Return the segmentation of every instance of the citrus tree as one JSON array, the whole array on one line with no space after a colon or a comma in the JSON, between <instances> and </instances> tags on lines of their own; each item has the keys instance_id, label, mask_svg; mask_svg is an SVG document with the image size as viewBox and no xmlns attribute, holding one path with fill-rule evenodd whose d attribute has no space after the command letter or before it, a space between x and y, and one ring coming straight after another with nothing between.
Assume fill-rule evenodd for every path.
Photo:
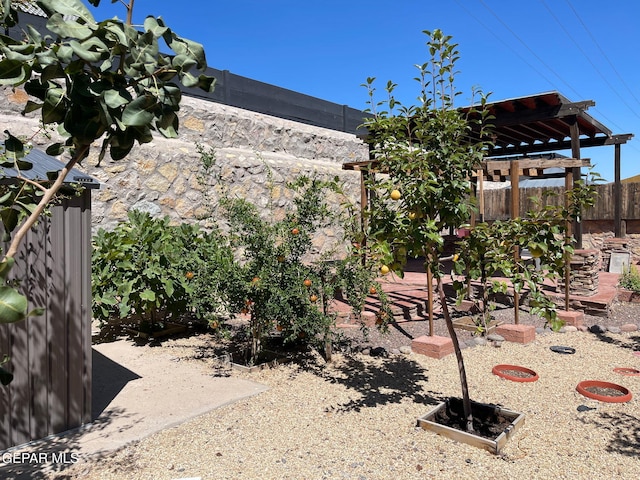
<instances>
[{"instance_id":1,"label":"citrus tree","mask_svg":"<svg viewBox=\"0 0 640 480\"><path fill-rule=\"evenodd\" d=\"M44 181L35 182L18 174L18 189L0 196L0 209L5 231L11 235L9 245L0 262L0 323L19 321L27 316L27 299L7 283L7 276L23 238L60 191L68 172L88 155L93 143L101 139L99 161L109 152L112 159L119 160L125 157L136 143L151 142L154 130L167 137L176 137L178 130L178 112L181 99L180 84L209 91L214 88L214 78L196 73L206 68L204 49L200 44L181 37L164 24L162 19L148 16L141 29L115 18L97 22L81 0L40 0L35 2L47 16L46 35L30 26L24 27L21 39L0 35L0 86L23 87L30 98L24 109L24 114L37 114L43 127L54 127L65 141L50 144L46 153L64 158L65 166ZM21 172L30 166L23 161L25 150L22 140L7 132L3 166L10 166ZM0 25L6 27L17 25L19 11L16 1L4 0L0 3ZM130 20L133 4L132 0L127 6ZM98 6L101 0L90 0L91 5Z\"/></svg>"},{"instance_id":2,"label":"citrus tree","mask_svg":"<svg viewBox=\"0 0 640 480\"><path fill-rule=\"evenodd\" d=\"M420 89L417 106L404 106L394 95L395 84L389 81L386 86L387 98L379 103L374 100L374 78L368 78L365 86L370 93L369 110L372 116L365 124L369 132L368 139L375 161L371 168L367 186L372 194L367 211L369 246L381 265L381 273L393 271L401 276L408 258L424 258L424 269L435 277L448 331L451 336L458 361L467 429L472 431L471 407L464 364L459 344L449 313L442 285L442 274L439 261L443 248L442 231L467 223L472 211L470 181L473 170L480 165L486 144L484 123L487 114L481 109L487 99L480 91L477 121L480 138L476 140L470 135L473 124L470 116L455 108L454 102L459 93L454 89L455 65L459 55L456 44L439 30L423 32L428 36L427 46L432 59L418 67L418 82Z\"/></svg>"}]
</instances>

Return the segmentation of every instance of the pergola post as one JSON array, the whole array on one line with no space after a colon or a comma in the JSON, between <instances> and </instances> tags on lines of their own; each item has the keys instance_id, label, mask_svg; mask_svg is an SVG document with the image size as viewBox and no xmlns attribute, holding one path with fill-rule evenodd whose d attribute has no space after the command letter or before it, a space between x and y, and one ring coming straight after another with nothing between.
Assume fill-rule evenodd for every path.
<instances>
[{"instance_id":1,"label":"pergola post","mask_svg":"<svg viewBox=\"0 0 640 480\"><path fill-rule=\"evenodd\" d=\"M575 116L570 119L570 128L571 144L572 158L576 159L580 159L580 133L577 118ZM582 225L581 221L576 219L574 222L574 237L577 249L582 249ZM572 174L572 181L570 185L565 181L565 188L569 190L575 186L576 182L580 180L581 175L581 171L580 167L574 167Z\"/></svg>"},{"instance_id":2,"label":"pergola post","mask_svg":"<svg viewBox=\"0 0 640 480\"><path fill-rule=\"evenodd\" d=\"M567 253L564 253L565 271L565 311L569 311L570 297L570 274L571 272L570 259ZM565 198L564 200L565 208L569 208L569 201L568 192L573 186L573 173L571 168L565 168ZM566 229L565 236L565 244L568 245L571 241L572 233L571 222L566 219L565 228Z\"/></svg>"},{"instance_id":3,"label":"pergola post","mask_svg":"<svg viewBox=\"0 0 640 480\"><path fill-rule=\"evenodd\" d=\"M511 160L510 165L511 195L511 218L514 219L518 218L520 214L519 168L519 161L515 160ZM514 323L519 324L519 308L520 302L519 293L514 289ZM515 245L513 254L517 264L520 256L519 247Z\"/></svg>"},{"instance_id":4,"label":"pergola post","mask_svg":"<svg viewBox=\"0 0 640 480\"><path fill-rule=\"evenodd\" d=\"M616 238L622 238L622 217L621 213L622 207L621 170L621 145L617 142L614 146L614 173L615 177L614 182L614 234Z\"/></svg>"}]
</instances>

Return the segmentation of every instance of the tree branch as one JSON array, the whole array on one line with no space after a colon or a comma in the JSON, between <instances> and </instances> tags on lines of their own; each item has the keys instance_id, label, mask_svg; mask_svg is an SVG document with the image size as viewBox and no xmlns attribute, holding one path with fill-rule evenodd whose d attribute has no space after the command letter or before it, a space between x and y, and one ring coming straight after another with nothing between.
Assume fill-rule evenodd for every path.
<instances>
[{"instance_id":1,"label":"tree branch","mask_svg":"<svg viewBox=\"0 0 640 480\"><path fill-rule=\"evenodd\" d=\"M85 157L90 145L83 145L72 157L61 170L57 178L49 188L44 189L44 194L40 201L34 210L20 227L14 236L8 249L2 261L9 257L15 257L23 239L36 222L41 214L62 186L66 177L69 172L80 159Z\"/></svg>"}]
</instances>

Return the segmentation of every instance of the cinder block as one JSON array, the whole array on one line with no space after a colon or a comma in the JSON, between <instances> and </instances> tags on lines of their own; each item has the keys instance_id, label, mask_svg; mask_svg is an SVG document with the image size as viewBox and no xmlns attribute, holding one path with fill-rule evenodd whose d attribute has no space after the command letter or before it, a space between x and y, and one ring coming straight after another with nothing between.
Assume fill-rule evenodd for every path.
<instances>
[{"instance_id":1,"label":"cinder block","mask_svg":"<svg viewBox=\"0 0 640 480\"><path fill-rule=\"evenodd\" d=\"M567 311L563 310L557 312L559 319L563 321L565 325L569 325L577 327L584 325L584 313L577 311Z\"/></svg>"},{"instance_id":2,"label":"cinder block","mask_svg":"<svg viewBox=\"0 0 640 480\"><path fill-rule=\"evenodd\" d=\"M412 351L415 353L421 354L432 358L441 359L454 352L453 342L450 338L439 336L428 336L424 335L413 340L411 344Z\"/></svg>"},{"instance_id":3,"label":"cinder block","mask_svg":"<svg viewBox=\"0 0 640 480\"><path fill-rule=\"evenodd\" d=\"M508 324L496 327L495 333L504 337L506 341L525 344L534 341L536 334L534 325L519 325Z\"/></svg>"}]
</instances>

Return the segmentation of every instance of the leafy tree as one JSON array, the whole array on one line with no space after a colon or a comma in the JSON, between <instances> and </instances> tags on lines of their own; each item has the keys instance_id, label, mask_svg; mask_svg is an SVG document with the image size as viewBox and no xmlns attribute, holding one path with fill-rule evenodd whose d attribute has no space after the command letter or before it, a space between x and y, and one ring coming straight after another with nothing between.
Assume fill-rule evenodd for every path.
<instances>
[{"instance_id":1,"label":"leafy tree","mask_svg":"<svg viewBox=\"0 0 640 480\"><path fill-rule=\"evenodd\" d=\"M535 207L522 217L476 225L467 237L458 243L458 253L454 258L454 270L456 274L466 276L466 281L454 281L459 300L469 294L469 280L480 279L483 297L482 306L483 313L479 322L479 328L486 331L486 323L489 319L489 293L507 292L507 282L491 280L492 276L498 273L509 280L518 295L528 290L530 312L541 316L556 331L563 323L558 319L556 303L544 293L543 287L545 279L557 281L567 274L566 268L574 250L574 242L569 233L570 222L578 219L584 210L594 205L597 196L595 186L600 179L598 174L590 171L584 179L579 180L565 195L566 200L563 205L543 204L542 199L535 199ZM529 250L534 261L529 263L513 253ZM548 190L543 196L552 196Z\"/></svg>"},{"instance_id":2,"label":"leafy tree","mask_svg":"<svg viewBox=\"0 0 640 480\"><path fill-rule=\"evenodd\" d=\"M127 5L129 19L126 23L114 18L98 22L80 0L40 0L35 3L46 13L48 34L44 34L29 25L23 30L23 38L16 39L0 34L0 86L22 87L31 98L24 108L24 114L38 113L43 127L55 126L65 142L50 144L46 153L64 156L66 165L46 181L33 182L18 174L19 188L26 185L32 192L21 191L20 199L13 195L3 195L0 200L5 231L14 234L0 265L0 276L4 282L0 289L0 323L19 321L27 316L27 300L5 282L22 239L59 192L68 172L88 155L93 143L102 138L99 156L101 161L108 151L115 161L124 158L136 143L151 142L153 130L167 137L176 137L179 125L177 114L181 100L180 82L184 87L197 87L210 92L214 86L214 79L196 72L207 68L203 46L177 35L159 18L147 17L141 30L130 25L133 0ZM5 161L20 171L25 148L19 139L9 134L5 146ZM17 25L19 11L16 1L2 0L0 7L0 22L4 27ZM91 5L98 6L101 0L90 0Z\"/></svg>"},{"instance_id":3,"label":"leafy tree","mask_svg":"<svg viewBox=\"0 0 640 480\"><path fill-rule=\"evenodd\" d=\"M368 78L365 86L370 92L369 109L373 116L365 124L370 133L368 139L375 159L367 185L372 193L370 205L367 210L370 247L382 264L382 272L393 270L400 276L408 258L425 258L424 268L436 279L438 292L448 330L453 342L459 368L467 430L473 430L471 409L465 369L461 351L448 309L442 283L442 275L439 259L443 250L442 231L467 223L472 211L470 184L473 170L480 165L487 142L485 132L486 113L482 108L487 98L480 93L477 120L455 108L454 101L458 94L454 87L455 64L459 57L457 46L439 30L423 32L429 37L427 44L431 57L429 62L417 66L420 90L417 106L404 106L394 95L395 84L389 81L386 86L387 99L377 104L374 99L374 78ZM472 121L479 122L480 139L471 135Z\"/></svg>"},{"instance_id":4,"label":"leafy tree","mask_svg":"<svg viewBox=\"0 0 640 480\"><path fill-rule=\"evenodd\" d=\"M67 152L65 166L45 181L31 181L19 173L16 185L9 186L0 193L0 215L6 235L13 234L9 246L0 261L0 323L12 323L42 313L42 309L28 310L28 300L7 281L19 246L27 233L59 193L70 170L88 155L93 142L102 138L99 160L103 158L108 149L113 160L123 159L137 142L141 144L152 141L152 131L158 131L166 137L177 137L181 91L176 81L187 87L197 87L210 92L214 87L214 79L201 74L196 76L191 72L204 70L207 66L203 47L197 43L179 36L166 26L161 19L148 16L141 31L133 27L131 21L134 0L127 5L128 19L126 24L116 18L98 22L80 0L40 0L35 3L48 15L47 28L52 35L44 35L28 25L19 40L0 34L0 86L22 87L31 98L24 108L24 114L39 112L42 127L54 126L65 140L62 144L56 143L49 146L47 153L57 156ZM31 168L23 159L26 150L21 140L5 131L4 151L0 157L3 167L12 167L18 172ZM18 24L18 4L32 4L24 0L0 0L0 27L8 28ZM11 374L0 366L0 381L4 384L11 381ZM161 53L161 41L172 53ZM89 0L93 6L98 6L101 0Z\"/></svg>"},{"instance_id":5,"label":"leafy tree","mask_svg":"<svg viewBox=\"0 0 640 480\"><path fill-rule=\"evenodd\" d=\"M275 211L271 170L267 169L267 187L269 191L266 208L262 209L250 200L232 193L222 178L222 165L216 163L214 150L197 145L203 164L200 181L204 186L207 221L214 224L219 231L227 232L228 239L238 261L233 267L237 270L223 286L230 314L244 313L249 316L247 337L250 342L245 360L251 365L259 360L267 339L275 330L279 331L285 344L303 344L323 347L327 360L331 360L331 347L334 337L335 313L329 308L337 290L341 290L353 311L360 313L371 290L381 291L370 263L363 262L359 249L345 252L336 246L321 253L317 252L312 240L326 227L344 231L345 237L351 238L354 206L346 198L338 178L323 179L316 175L298 177L286 185L286 196L291 199L291 204L286 206L282 215ZM331 198L343 200L342 210L336 211L327 200ZM383 308L388 308L386 298L381 293Z\"/></svg>"}]
</instances>

